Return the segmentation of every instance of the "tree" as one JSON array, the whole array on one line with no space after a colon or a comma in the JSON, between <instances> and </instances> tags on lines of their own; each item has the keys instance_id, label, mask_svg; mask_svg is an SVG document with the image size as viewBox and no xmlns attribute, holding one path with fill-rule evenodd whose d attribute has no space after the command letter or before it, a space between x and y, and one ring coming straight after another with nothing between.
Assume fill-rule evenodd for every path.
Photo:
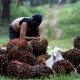
<instances>
[{"instance_id":1,"label":"tree","mask_svg":"<svg viewBox=\"0 0 80 80\"><path fill-rule=\"evenodd\" d=\"M71 3L74 3L78 1L79 0L71 0Z\"/></svg>"},{"instance_id":2,"label":"tree","mask_svg":"<svg viewBox=\"0 0 80 80\"><path fill-rule=\"evenodd\" d=\"M39 6L41 4L41 0L30 0L31 7L32 6Z\"/></svg>"},{"instance_id":3,"label":"tree","mask_svg":"<svg viewBox=\"0 0 80 80\"><path fill-rule=\"evenodd\" d=\"M3 5L2 12L2 22L6 23L10 21L10 2L12 1L8 0L2 0L2 7Z\"/></svg>"},{"instance_id":4,"label":"tree","mask_svg":"<svg viewBox=\"0 0 80 80\"><path fill-rule=\"evenodd\" d=\"M23 5L23 0L16 0L16 3L18 7L21 5Z\"/></svg>"},{"instance_id":5,"label":"tree","mask_svg":"<svg viewBox=\"0 0 80 80\"><path fill-rule=\"evenodd\" d=\"M57 0L49 0L49 4L51 8L53 5L56 1Z\"/></svg>"}]
</instances>

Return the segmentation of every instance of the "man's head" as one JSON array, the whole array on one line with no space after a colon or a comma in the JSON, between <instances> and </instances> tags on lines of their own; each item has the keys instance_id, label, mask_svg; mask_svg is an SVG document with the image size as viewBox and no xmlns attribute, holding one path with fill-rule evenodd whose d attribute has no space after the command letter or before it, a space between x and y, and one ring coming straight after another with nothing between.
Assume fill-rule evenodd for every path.
<instances>
[{"instance_id":1,"label":"man's head","mask_svg":"<svg viewBox=\"0 0 80 80\"><path fill-rule=\"evenodd\" d=\"M36 27L40 25L42 21L42 15L38 13L36 14L34 14L31 19L32 23L32 24L36 25Z\"/></svg>"}]
</instances>

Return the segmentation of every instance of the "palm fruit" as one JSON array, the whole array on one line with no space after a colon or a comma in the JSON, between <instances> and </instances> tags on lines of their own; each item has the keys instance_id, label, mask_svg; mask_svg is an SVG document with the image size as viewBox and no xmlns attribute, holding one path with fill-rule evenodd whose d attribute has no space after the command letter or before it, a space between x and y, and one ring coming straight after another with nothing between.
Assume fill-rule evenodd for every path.
<instances>
[{"instance_id":1,"label":"palm fruit","mask_svg":"<svg viewBox=\"0 0 80 80\"><path fill-rule=\"evenodd\" d=\"M34 73L34 76L37 77L49 77L50 75L54 75L55 72L51 69L48 67L44 65L35 65L37 66L33 66L32 69L32 73Z\"/></svg>"},{"instance_id":2,"label":"palm fruit","mask_svg":"<svg viewBox=\"0 0 80 80\"><path fill-rule=\"evenodd\" d=\"M1 49L0 47L0 54L6 54L6 50L5 49Z\"/></svg>"},{"instance_id":3,"label":"palm fruit","mask_svg":"<svg viewBox=\"0 0 80 80\"><path fill-rule=\"evenodd\" d=\"M74 47L78 49L80 49L80 36L77 36L74 40Z\"/></svg>"},{"instance_id":4,"label":"palm fruit","mask_svg":"<svg viewBox=\"0 0 80 80\"><path fill-rule=\"evenodd\" d=\"M31 44L33 48L33 53L36 57L42 55L42 54L46 54L48 43L47 39L43 38L42 41L32 40Z\"/></svg>"},{"instance_id":5,"label":"palm fruit","mask_svg":"<svg viewBox=\"0 0 80 80\"><path fill-rule=\"evenodd\" d=\"M79 49L73 48L75 49L70 49L70 50L62 53L63 58L70 61L74 66L75 67L77 67L80 63L80 49Z\"/></svg>"},{"instance_id":6,"label":"palm fruit","mask_svg":"<svg viewBox=\"0 0 80 80\"><path fill-rule=\"evenodd\" d=\"M45 64L45 61L50 58L51 55L45 54L46 55L41 54L43 55L37 57L38 63L41 64Z\"/></svg>"},{"instance_id":7,"label":"palm fruit","mask_svg":"<svg viewBox=\"0 0 80 80\"><path fill-rule=\"evenodd\" d=\"M28 42L26 40L22 39L14 39L10 41L9 41L7 45L7 51L11 51L11 50L15 51L13 50L17 51L21 50L25 50L32 53L33 51L33 49L31 45L28 45Z\"/></svg>"},{"instance_id":8,"label":"palm fruit","mask_svg":"<svg viewBox=\"0 0 80 80\"><path fill-rule=\"evenodd\" d=\"M6 68L8 64L8 59L7 54L0 54L0 73L2 74L6 74Z\"/></svg>"},{"instance_id":9,"label":"palm fruit","mask_svg":"<svg viewBox=\"0 0 80 80\"><path fill-rule=\"evenodd\" d=\"M17 60L20 60L32 66L35 65L39 64L38 63L37 58L35 57L36 56L29 52L24 52L22 56L22 53L23 51L20 52L21 56L20 59Z\"/></svg>"},{"instance_id":10,"label":"palm fruit","mask_svg":"<svg viewBox=\"0 0 80 80\"><path fill-rule=\"evenodd\" d=\"M10 76L24 78L30 78L34 76L32 73L31 68L31 66L30 65L23 62L17 61L18 60L14 60L10 62L7 67L7 74Z\"/></svg>"},{"instance_id":11,"label":"palm fruit","mask_svg":"<svg viewBox=\"0 0 80 80\"><path fill-rule=\"evenodd\" d=\"M80 74L80 64L79 64L76 69L77 69L77 73Z\"/></svg>"},{"instance_id":12,"label":"palm fruit","mask_svg":"<svg viewBox=\"0 0 80 80\"><path fill-rule=\"evenodd\" d=\"M33 49L30 44L27 44L29 43L25 40L21 39L14 39L12 40L8 43L7 48L8 59L9 61L14 60L19 60L29 64L32 65L36 64L37 60L35 56L32 54L33 50Z\"/></svg>"},{"instance_id":13,"label":"palm fruit","mask_svg":"<svg viewBox=\"0 0 80 80\"><path fill-rule=\"evenodd\" d=\"M56 62L55 62L52 67L52 68L55 72L59 74L59 73L63 74L61 73L66 73L67 74L71 72L73 69L74 71L74 68L72 64L67 60L61 60Z\"/></svg>"},{"instance_id":14,"label":"palm fruit","mask_svg":"<svg viewBox=\"0 0 80 80\"><path fill-rule=\"evenodd\" d=\"M42 77L42 76L45 77L49 77L49 75L53 75L53 70L46 66L42 65L38 65L31 67L30 65L23 62L21 62L17 60L14 60L10 62L7 67L7 73L9 76L18 77L25 78L29 78Z\"/></svg>"},{"instance_id":15,"label":"palm fruit","mask_svg":"<svg viewBox=\"0 0 80 80\"><path fill-rule=\"evenodd\" d=\"M25 51L19 51L21 52L17 51L11 51L13 50L9 51L8 55L8 59L9 61L13 60L17 60L22 61L28 64L32 65L32 66L37 64L37 58L31 53L24 50Z\"/></svg>"}]
</instances>

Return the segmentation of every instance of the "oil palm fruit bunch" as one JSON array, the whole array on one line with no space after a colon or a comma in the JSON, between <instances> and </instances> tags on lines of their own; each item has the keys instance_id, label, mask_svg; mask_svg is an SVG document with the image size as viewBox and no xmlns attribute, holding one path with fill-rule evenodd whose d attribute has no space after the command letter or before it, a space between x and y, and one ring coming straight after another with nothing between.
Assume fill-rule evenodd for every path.
<instances>
[{"instance_id":1,"label":"oil palm fruit bunch","mask_svg":"<svg viewBox=\"0 0 80 80\"><path fill-rule=\"evenodd\" d=\"M17 60L13 60L8 64L7 69L7 74L10 76L18 77L25 78L29 78L42 77L42 76L45 77L49 77L49 75L53 75L53 70L48 67L44 65L42 65L30 66L30 65L23 62L21 62Z\"/></svg>"},{"instance_id":2,"label":"oil palm fruit bunch","mask_svg":"<svg viewBox=\"0 0 80 80\"><path fill-rule=\"evenodd\" d=\"M21 51L20 54L21 55L18 60L22 61L32 66L39 64L38 63L37 59L34 54L33 54L29 52Z\"/></svg>"},{"instance_id":3,"label":"oil palm fruit bunch","mask_svg":"<svg viewBox=\"0 0 80 80\"><path fill-rule=\"evenodd\" d=\"M43 38L41 41L33 40L32 39L31 44L33 48L33 53L36 57L42 55L42 54L46 54L48 43L47 39Z\"/></svg>"},{"instance_id":4,"label":"oil palm fruit bunch","mask_svg":"<svg viewBox=\"0 0 80 80\"><path fill-rule=\"evenodd\" d=\"M20 51L25 50L32 53L33 51L33 49L30 44L29 46L28 43L26 40L22 39L14 39L10 41L9 41L7 45L7 51L11 50L15 50Z\"/></svg>"},{"instance_id":5,"label":"oil palm fruit bunch","mask_svg":"<svg viewBox=\"0 0 80 80\"><path fill-rule=\"evenodd\" d=\"M7 54L0 54L0 73L2 74L6 74L7 72L6 71L7 69L6 68L8 64L8 58Z\"/></svg>"},{"instance_id":6,"label":"oil palm fruit bunch","mask_svg":"<svg viewBox=\"0 0 80 80\"><path fill-rule=\"evenodd\" d=\"M77 36L74 40L74 47L78 49L80 49L80 36Z\"/></svg>"},{"instance_id":7,"label":"oil palm fruit bunch","mask_svg":"<svg viewBox=\"0 0 80 80\"><path fill-rule=\"evenodd\" d=\"M29 78L35 76L32 74L31 67L30 65L23 62L21 62L17 60L13 60L8 64L7 69L7 74L10 76L24 78Z\"/></svg>"},{"instance_id":8,"label":"oil palm fruit bunch","mask_svg":"<svg viewBox=\"0 0 80 80\"><path fill-rule=\"evenodd\" d=\"M70 50L62 53L63 58L70 61L74 66L75 67L77 67L80 63L80 49L74 48L75 49L70 49Z\"/></svg>"},{"instance_id":9,"label":"oil palm fruit bunch","mask_svg":"<svg viewBox=\"0 0 80 80\"><path fill-rule=\"evenodd\" d=\"M33 72L35 77L40 77L38 78L43 77L49 77L50 75L54 75L55 73L52 69L44 65L37 65L32 67L32 72Z\"/></svg>"},{"instance_id":10,"label":"oil palm fruit bunch","mask_svg":"<svg viewBox=\"0 0 80 80\"><path fill-rule=\"evenodd\" d=\"M19 60L31 65L32 65L32 66L37 64L37 58L35 57L36 56L31 53L24 50L25 51L19 51L21 52L17 51L14 51L16 50L12 51L12 50L8 52L8 59L9 61L14 60Z\"/></svg>"},{"instance_id":11,"label":"oil palm fruit bunch","mask_svg":"<svg viewBox=\"0 0 80 80\"><path fill-rule=\"evenodd\" d=\"M66 73L67 74L71 72L73 69L74 71L74 68L72 64L67 60L61 60L56 62L55 62L52 67L52 68L57 74L61 73L60 74Z\"/></svg>"}]
</instances>

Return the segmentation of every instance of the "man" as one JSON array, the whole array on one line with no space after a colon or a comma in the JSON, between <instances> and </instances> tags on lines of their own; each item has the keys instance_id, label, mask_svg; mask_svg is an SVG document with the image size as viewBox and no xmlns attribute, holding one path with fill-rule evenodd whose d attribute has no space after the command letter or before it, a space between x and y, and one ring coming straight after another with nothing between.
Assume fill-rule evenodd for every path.
<instances>
[{"instance_id":1,"label":"man","mask_svg":"<svg viewBox=\"0 0 80 80\"><path fill-rule=\"evenodd\" d=\"M17 38L20 38L28 40L40 40L41 39L39 31L39 25L41 24L42 20L42 15L38 14L35 14L31 17L33 18L22 17L18 18L11 23L9 27L9 36L10 40Z\"/></svg>"}]
</instances>

